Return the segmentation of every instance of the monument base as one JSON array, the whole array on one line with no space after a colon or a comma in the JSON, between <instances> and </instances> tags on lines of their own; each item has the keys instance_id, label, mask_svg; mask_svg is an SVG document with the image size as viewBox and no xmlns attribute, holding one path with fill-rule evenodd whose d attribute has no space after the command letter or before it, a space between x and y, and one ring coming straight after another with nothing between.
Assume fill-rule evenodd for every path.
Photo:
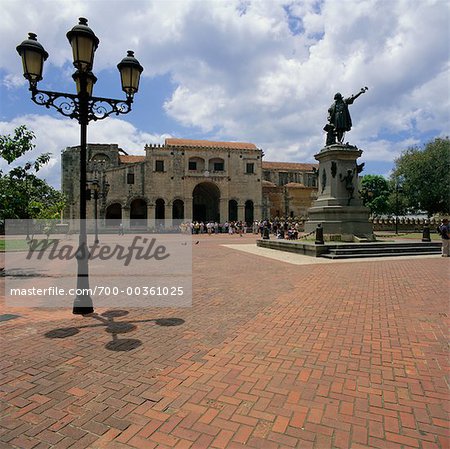
<instances>
[{"instance_id":1,"label":"monument base","mask_svg":"<svg viewBox=\"0 0 450 449\"><path fill-rule=\"evenodd\" d=\"M369 216L367 208L363 207L341 206L314 206L308 210L309 217L305 225L305 232L311 232L315 230L319 224L323 227L325 241L340 241L349 242L363 240L374 241L373 230L373 225L368 220Z\"/></svg>"},{"instance_id":2,"label":"monument base","mask_svg":"<svg viewBox=\"0 0 450 449\"><path fill-rule=\"evenodd\" d=\"M348 241L374 240L372 223L369 222L369 209L364 206L358 192L359 188L358 175L364 164L358 165L356 160L362 155L362 150L347 144L333 144L322 149L314 158L319 161L318 179L319 183L319 194L317 199L308 211L308 219L305 225L305 232L313 232L319 224L323 227L324 240Z\"/></svg>"}]
</instances>

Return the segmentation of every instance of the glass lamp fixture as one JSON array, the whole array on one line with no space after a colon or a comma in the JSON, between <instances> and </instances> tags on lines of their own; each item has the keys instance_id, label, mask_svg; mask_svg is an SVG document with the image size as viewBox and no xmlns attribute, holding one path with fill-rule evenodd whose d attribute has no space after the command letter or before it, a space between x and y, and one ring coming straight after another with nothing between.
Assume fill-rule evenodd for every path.
<instances>
[{"instance_id":1,"label":"glass lamp fixture","mask_svg":"<svg viewBox=\"0 0 450 449\"><path fill-rule=\"evenodd\" d=\"M134 94L138 91L140 78L143 68L138 61L134 56L134 52L128 49L127 55L117 66L121 76L122 90L126 93L128 98L133 98Z\"/></svg>"},{"instance_id":2,"label":"glass lamp fixture","mask_svg":"<svg viewBox=\"0 0 450 449\"><path fill-rule=\"evenodd\" d=\"M74 26L66 35L72 48L73 56L73 64L80 72L87 72L91 71L93 66L94 54L99 44L99 40L91 29L88 27L86 18L79 18L79 24Z\"/></svg>"},{"instance_id":3,"label":"glass lamp fixture","mask_svg":"<svg viewBox=\"0 0 450 449\"><path fill-rule=\"evenodd\" d=\"M36 87L37 83L42 80L42 76L44 61L48 58L48 54L43 47L37 40L37 35L33 33L29 33L28 38L15 48L22 59L24 77L30 82L30 88Z\"/></svg>"},{"instance_id":4,"label":"glass lamp fixture","mask_svg":"<svg viewBox=\"0 0 450 449\"><path fill-rule=\"evenodd\" d=\"M91 97L93 92L93 87L97 80L97 77L91 72L90 71L84 74L80 73L78 69L72 76L76 84L77 93L80 94L83 90L83 88L82 83L83 85L82 78L84 77L86 85L85 87L86 91L87 92L89 97Z\"/></svg>"}]
</instances>

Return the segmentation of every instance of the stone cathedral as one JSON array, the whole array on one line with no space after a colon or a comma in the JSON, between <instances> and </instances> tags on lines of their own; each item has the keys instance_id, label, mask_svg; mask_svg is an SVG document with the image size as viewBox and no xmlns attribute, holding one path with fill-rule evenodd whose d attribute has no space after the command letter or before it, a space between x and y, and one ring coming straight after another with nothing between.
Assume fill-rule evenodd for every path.
<instances>
[{"instance_id":1,"label":"stone cathedral","mask_svg":"<svg viewBox=\"0 0 450 449\"><path fill-rule=\"evenodd\" d=\"M97 203L97 216L102 226L121 220L124 228L147 227L147 221L162 220L170 226L173 220L214 221L221 223L228 221L245 221L250 224L255 220L279 217L303 218L317 194L317 164L284 163L263 161L263 151L251 143L231 142L221 142L168 138L163 145L145 145L145 155L129 155L115 144L89 144L87 158L87 185L88 193L87 218L95 218L95 203ZM64 219L77 219L79 212L79 147L68 147L62 153L62 190L68 198L68 205L64 213Z\"/></svg>"}]
</instances>

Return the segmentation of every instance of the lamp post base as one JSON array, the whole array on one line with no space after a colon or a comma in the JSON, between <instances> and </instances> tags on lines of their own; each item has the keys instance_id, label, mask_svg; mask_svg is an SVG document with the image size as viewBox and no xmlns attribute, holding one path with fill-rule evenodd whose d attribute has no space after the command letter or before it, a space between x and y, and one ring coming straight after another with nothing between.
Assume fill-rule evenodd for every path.
<instances>
[{"instance_id":1,"label":"lamp post base","mask_svg":"<svg viewBox=\"0 0 450 449\"><path fill-rule=\"evenodd\" d=\"M80 307L76 307L74 308L72 313L76 315L89 315L94 313L94 309L92 308Z\"/></svg>"},{"instance_id":2,"label":"lamp post base","mask_svg":"<svg viewBox=\"0 0 450 449\"><path fill-rule=\"evenodd\" d=\"M72 313L78 315L86 315L94 313L94 311L92 299L90 296L78 296L74 298L73 311Z\"/></svg>"}]
</instances>

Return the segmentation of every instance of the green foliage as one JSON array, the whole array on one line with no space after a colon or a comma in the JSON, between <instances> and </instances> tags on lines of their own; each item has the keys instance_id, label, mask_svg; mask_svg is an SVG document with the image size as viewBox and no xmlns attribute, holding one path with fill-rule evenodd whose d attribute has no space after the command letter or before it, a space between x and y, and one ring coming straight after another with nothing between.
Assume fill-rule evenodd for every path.
<instances>
[{"instance_id":1,"label":"green foliage","mask_svg":"<svg viewBox=\"0 0 450 449\"><path fill-rule=\"evenodd\" d=\"M402 191L402 195L405 199L406 206L411 210L417 211L419 210L426 211L429 216L437 213L446 214L450 213L450 141L448 137L445 138L437 138L425 145L423 149L416 147L412 147L403 152L399 158L395 160L395 168L391 180L394 185L400 180Z\"/></svg>"},{"instance_id":2,"label":"green foliage","mask_svg":"<svg viewBox=\"0 0 450 449\"><path fill-rule=\"evenodd\" d=\"M22 166L16 166L5 174L0 171L0 223L7 219L54 218L59 218L59 213L64 207L66 202L64 195L36 176L37 172L50 160L50 153L43 153L33 161L28 161ZM0 136L0 157L10 164L35 147L33 141L35 137L33 132L28 130L24 125L16 128L13 138L9 135Z\"/></svg>"},{"instance_id":3,"label":"green foliage","mask_svg":"<svg viewBox=\"0 0 450 449\"><path fill-rule=\"evenodd\" d=\"M388 200L388 215L406 215L410 213L414 213L419 212L419 209L411 206L407 194L403 188L403 178L396 179L391 179L389 182L390 188L390 192Z\"/></svg>"},{"instance_id":4,"label":"green foliage","mask_svg":"<svg viewBox=\"0 0 450 449\"><path fill-rule=\"evenodd\" d=\"M370 209L372 215L382 215L389 212L389 202L388 202L390 190L388 181L381 175L366 175L362 177L360 195L363 201L363 204Z\"/></svg>"},{"instance_id":5,"label":"green foliage","mask_svg":"<svg viewBox=\"0 0 450 449\"><path fill-rule=\"evenodd\" d=\"M6 160L9 165L28 151L32 150L35 146L33 143L35 136L33 132L28 130L24 124L15 129L14 136L9 135L1 136L0 134L0 157Z\"/></svg>"}]
</instances>

